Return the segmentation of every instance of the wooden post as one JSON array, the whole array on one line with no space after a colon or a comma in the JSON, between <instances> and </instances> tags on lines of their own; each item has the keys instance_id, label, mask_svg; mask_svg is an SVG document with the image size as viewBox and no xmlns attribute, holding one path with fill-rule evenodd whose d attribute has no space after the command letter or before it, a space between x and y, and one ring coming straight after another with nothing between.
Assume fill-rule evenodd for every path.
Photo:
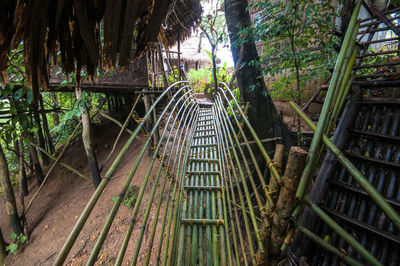
<instances>
[{"instance_id":1,"label":"wooden post","mask_svg":"<svg viewBox=\"0 0 400 266\"><path fill-rule=\"evenodd\" d=\"M95 189L100 184L101 178L97 160L93 147L90 136L90 123L89 112L87 107L85 103L82 103L80 106L81 117L82 123L82 138L85 150L88 160L90 169L92 174L93 182ZM81 99L82 92L80 78L79 71L77 71L77 82L75 92L77 100L80 101Z\"/></svg>"},{"instance_id":2,"label":"wooden post","mask_svg":"<svg viewBox=\"0 0 400 266\"><path fill-rule=\"evenodd\" d=\"M15 234L19 235L23 232L23 228L20 220L18 214L13 188L10 181L9 176L7 161L2 148L0 144L0 182L3 192L6 203L6 208L10 223Z\"/></svg>"},{"instance_id":3,"label":"wooden post","mask_svg":"<svg viewBox=\"0 0 400 266\"><path fill-rule=\"evenodd\" d=\"M281 168L284 152L285 146L282 144L276 144L276 146L273 161L275 164L275 166L279 174L281 174ZM273 194L270 196L274 199L276 199L278 197L279 193L279 187L276 182L274 178L270 177L269 184L269 189Z\"/></svg>"},{"instance_id":4,"label":"wooden post","mask_svg":"<svg viewBox=\"0 0 400 266\"><path fill-rule=\"evenodd\" d=\"M280 250L286 234L287 233L291 215L297 203L297 200L295 194L300 178L302 172L304 168L307 152L299 147L291 147L283 179L283 185L281 188L275 210L272 218L271 245L270 254L272 260L278 259L280 254ZM273 261L271 265L275 265Z\"/></svg>"}]
</instances>

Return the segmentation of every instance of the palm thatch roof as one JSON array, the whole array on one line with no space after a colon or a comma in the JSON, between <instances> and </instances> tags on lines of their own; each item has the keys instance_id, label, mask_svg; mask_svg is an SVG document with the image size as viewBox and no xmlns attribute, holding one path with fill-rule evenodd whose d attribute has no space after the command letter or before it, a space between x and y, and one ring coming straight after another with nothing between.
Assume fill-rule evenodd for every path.
<instances>
[{"instance_id":1,"label":"palm thatch roof","mask_svg":"<svg viewBox=\"0 0 400 266\"><path fill-rule=\"evenodd\" d=\"M160 40L166 45L172 46L179 38L183 40L189 36L201 14L200 0L89 0L85 1L77 0L1 0L0 5L0 79L1 83L6 83L6 75L1 75L7 68L9 51L23 42L27 81L28 85L32 86L34 96L39 94L39 87L48 88L48 67L50 63L59 64L66 74L84 68L90 77L96 73L96 69L100 66L107 69L117 65L127 69L132 60L138 57L146 50L150 43Z\"/></svg>"}]
</instances>

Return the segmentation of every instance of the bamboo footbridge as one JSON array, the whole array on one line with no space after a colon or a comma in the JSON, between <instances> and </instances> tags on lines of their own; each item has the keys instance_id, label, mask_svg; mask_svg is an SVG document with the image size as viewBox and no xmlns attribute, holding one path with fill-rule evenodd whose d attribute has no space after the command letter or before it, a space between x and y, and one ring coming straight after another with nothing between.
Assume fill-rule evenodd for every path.
<instances>
[{"instance_id":1,"label":"bamboo footbridge","mask_svg":"<svg viewBox=\"0 0 400 266\"><path fill-rule=\"evenodd\" d=\"M362 1L357 1L325 98L318 124L314 124L295 103L291 103L292 107L315 133L308 152L296 147L290 149L285 168L281 167L284 147L277 145L273 157L264 146L264 142L278 139L262 140L256 134L232 92L225 83L220 85L212 102L200 101L193 92L187 80L176 82L166 89L153 103L143 118L137 120L138 125L114 160L77 221L53 265L62 265L75 254L71 251L81 232L87 226L90 215L123 158L128 155L136 157L98 236L89 244L91 251L87 258L87 265L93 265L97 262L104 263L101 258L111 244L107 242L125 196L139 169L146 169L127 223L115 255L105 264L126 265L274 265L294 252L298 258L304 255L309 257L312 265L399 265L400 226L399 131L400 102L398 96L390 99L364 98L365 91L382 87L400 87L399 80L374 80L375 74L360 75L359 69L396 65L392 62L377 64L362 64L362 59L376 54L366 52L369 44L378 42L372 39L377 27L369 27L361 36L367 38L362 49L355 45L360 26L378 24L365 19L362 25L357 19ZM137 154L128 154L128 149L140 137L143 144ZM334 138L329 138L330 128L335 126L338 121ZM323 159L318 176L314 177L319 159ZM150 161L142 160L148 153L151 157ZM120 132L130 119L130 114Z\"/></svg>"}]
</instances>

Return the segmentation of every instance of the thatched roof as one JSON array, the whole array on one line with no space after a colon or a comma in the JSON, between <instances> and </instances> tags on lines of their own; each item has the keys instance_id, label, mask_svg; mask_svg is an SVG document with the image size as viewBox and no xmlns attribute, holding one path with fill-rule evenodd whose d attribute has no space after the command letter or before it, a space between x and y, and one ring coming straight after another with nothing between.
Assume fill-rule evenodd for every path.
<instances>
[{"instance_id":1,"label":"thatched roof","mask_svg":"<svg viewBox=\"0 0 400 266\"><path fill-rule=\"evenodd\" d=\"M32 86L34 95L38 95L39 87L48 87L48 68L49 62L58 63L66 73L70 73L77 69L85 68L90 77L94 75L98 66L109 68L118 65L122 67L128 67L132 60L136 58L147 49L149 43L155 42L159 39L169 46L173 45L178 38L184 39L189 36L201 13L200 0L89 0L85 1L77 0L1 0L0 5L0 73L4 73L7 67L9 50L16 48L23 40L27 80L28 84Z\"/></svg>"}]
</instances>

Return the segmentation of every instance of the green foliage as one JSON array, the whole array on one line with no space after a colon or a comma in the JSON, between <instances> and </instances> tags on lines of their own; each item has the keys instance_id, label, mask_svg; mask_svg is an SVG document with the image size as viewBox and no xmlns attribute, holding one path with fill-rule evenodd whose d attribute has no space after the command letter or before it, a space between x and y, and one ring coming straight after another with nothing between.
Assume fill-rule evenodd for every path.
<instances>
[{"instance_id":1,"label":"green foliage","mask_svg":"<svg viewBox=\"0 0 400 266\"><path fill-rule=\"evenodd\" d=\"M213 86L212 70L209 68L203 68L198 70L192 69L190 69L187 76L190 83L195 93L210 93L210 88L214 87ZM229 83L230 79L231 79L232 75L231 71L227 68L226 63L222 66L223 67L218 68L217 77L220 83L221 82Z\"/></svg>"},{"instance_id":2,"label":"green foliage","mask_svg":"<svg viewBox=\"0 0 400 266\"><path fill-rule=\"evenodd\" d=\"M6 251L8 251L10 255L11 254L15 255L15 251L18 249L19 245L20 245L26 242L26 236L23 234L18 235L13 232L11 235L11 238L14 242L10 244L6 247Z\"/></svg>"},{"instance_id":3,"label":"green foliage","mask_svg":"<svg viewBox=\"0 0 400 266\"><path fill-rule=\"evenodd\" d=\"M122 204L123 204L129 207L133 207L133 206L136 201L135 193L134 192L135 186L130 186L125 194L125 195L123 199ZM118 197L119 196L114 196L112 199L113 202L115 203L117 201Z\"/></svg>"},{"instance_id":4,"label":"green foliage","mask_svg":"<svg viewBox=\"0 0 400 266\"><path fill-rule=\"evenodd\" d=\"M234 113L238 115L239 115L238 108L241 108L242 103L240 95L240 91L239 88L236 88L232 90L233 95L234 93L235 98L239 105L238 107L233 99L231 100L230 101L231 106L232 104L233 110L228 105L227 110L229 116L232 117Z\"/></svg>"},{"instance_id":5,"label":"green foliage","mask_svg":"<svg viewBox=\"0 0 400 266\"><path fill-rule=\"evenodd\" d=\"M272 97L279 97L300 100L302 96L302 91L309 80L321 79L325 78L334 64L336 56L334 45L338 42L332 33L334 29L334 20L336 16L330 1L314 1L310 0L300 1L292 0L278 1L264 0L252 4L251 8L257 12L254 21L254 27L243 29L236 45L240 45L249 40L263 42L262 55L259 60L251 63L259 67L266 76L278 78L270 87ZM284 92L291 89L293 92Z\"/></svg>"}]
</instances>

